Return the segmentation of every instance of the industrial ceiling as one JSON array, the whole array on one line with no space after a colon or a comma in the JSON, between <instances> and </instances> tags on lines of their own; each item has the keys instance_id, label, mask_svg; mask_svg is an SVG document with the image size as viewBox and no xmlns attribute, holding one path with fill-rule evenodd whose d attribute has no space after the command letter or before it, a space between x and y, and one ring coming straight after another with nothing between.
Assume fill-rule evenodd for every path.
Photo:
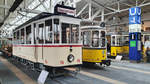
<instances>
[{"instance_id":1,"label":"industrial ceiling","mask_svg":"<svg viewBox=\"0 0 150 84\"><path fill-rule=\"evenodd\" d=\"M107 22L108 20L113 18L115 16L122 18L123 17L128 17L128 10L130 7L139 6L143 9L142 10L143 13L150 12L149 8L150 6L150 0L4 0L0 0L0 30L1 35L5 35L4 36L11 32L14 28L25 22L36 15L42 12L53 12L53 8L55 5L56 4L60 3L63 1L66 3L64 4L71 6L76 7L76 16L80 17L84 20L91 21L103 21Z\"/></svg>"}]
</instances>

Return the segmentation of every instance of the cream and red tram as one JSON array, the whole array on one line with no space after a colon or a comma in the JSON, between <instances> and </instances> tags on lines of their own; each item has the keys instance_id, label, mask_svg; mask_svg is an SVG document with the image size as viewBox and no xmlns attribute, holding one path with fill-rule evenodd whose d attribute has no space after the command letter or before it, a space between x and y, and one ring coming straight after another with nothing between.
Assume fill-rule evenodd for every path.
<instances>
[{"instance_id":1,"label":"cream and red tram","mask_svg":"<svg viewBox=\"0 0 150 84\"><path fill-rule=\"evenodd\" d=\"M14 35L13 42L14 42L13 47L13 55L19 58L35 63L36 65L41 64L45 66L56 67L60 67L73 66L82 64L82 44L79 37L80 37L80 29L79 31L80 21L82 19L77 18L73 16L69 16L64 14L59 15L59 14L42 13L37 16L31 19L22 25L16 28L13 32L13 37Z\"/></svg>"},{"instance_id":2,"label":"cream and red tram","mask_svg":"<svg viewBox=\"0 0 150 84\"><path fill-rule=\"evenodd\" d=\"M106 39L106 32L105 28L104 28L97 26L83 26L82 28L81 26L82 40L83 44L82 51L82 57L83 63L88 64L92 64L99 63L101 65L103 64L109 66L111 61L107 59L107 54Z\"/></svg>"}]
</instances>

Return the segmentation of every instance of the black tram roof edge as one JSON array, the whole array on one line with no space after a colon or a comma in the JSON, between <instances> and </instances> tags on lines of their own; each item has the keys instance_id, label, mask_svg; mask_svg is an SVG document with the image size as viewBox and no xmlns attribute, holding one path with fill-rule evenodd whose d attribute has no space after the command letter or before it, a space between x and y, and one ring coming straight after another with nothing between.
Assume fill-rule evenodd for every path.
<instances>
[{"instance_id":1,"label":"black tram roof edge","mask_svg":"<svg viewBox=\"0 0 150 84\"><path fill-rule=\"evenodd\" d=\"M14 31L22 27L23 26L24 26L35 21L46 18L46 17L57 16L64 16L74 18L81 19L81 18L69 15L63 14L59 14L51 13L43 12L30 19L24 23L17 27L12 31Z\"/></svg>"}]
</instances>

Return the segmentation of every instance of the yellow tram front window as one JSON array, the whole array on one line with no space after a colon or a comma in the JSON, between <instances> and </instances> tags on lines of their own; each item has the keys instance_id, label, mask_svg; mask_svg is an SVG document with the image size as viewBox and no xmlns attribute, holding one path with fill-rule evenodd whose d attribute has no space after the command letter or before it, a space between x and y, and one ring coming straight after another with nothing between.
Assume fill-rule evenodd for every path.
<instances>
[{"instance_id":1,"label":"yellow tram front window","mask_svg":"<svg viewBox=\"0 0 150 84\"><path fill-rule=\"evenodd\" d=\"M92 34L92 47L99 47L99 31L93 31Z\"/></svg>"},{"instance_id":2,"label":"yellow tram front window","mask_svg":"<svg viewBox=\"0 0 150 84\"><path fill-rule=\"evenodd\" d=\"M105 43L106 45L105 35L105 31L101 31L101 32L100 45L102 47L106 47L106 46Z\"/></svg>"},{"instance_id":3,"label":"yellow tram front window","mask_svg":"<svg viewBox=\"0 0 150 84\"><path fill-rule=\"evenodd\" d=\"M91 43L91 32L90 31L87 31L83 32L83 45L86 47L90 47Z\"/></svg>"}]
</instances>

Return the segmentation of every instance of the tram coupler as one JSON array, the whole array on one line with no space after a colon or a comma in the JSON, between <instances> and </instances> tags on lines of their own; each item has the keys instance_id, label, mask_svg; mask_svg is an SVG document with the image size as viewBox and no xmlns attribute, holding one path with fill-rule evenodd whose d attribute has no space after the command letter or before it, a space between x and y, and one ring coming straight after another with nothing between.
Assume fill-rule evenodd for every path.
<instances>
[{"instance_id":1,"label":"tram coupler","mask_svg":"<svg viewBox=\"0 0 150 84\"><path fill-rule=\"evenodd\" d=\"M110 66L111 64L111 60L102 60L101 64L103 64L107 66Z\"/></svg>"}]
</instances>

